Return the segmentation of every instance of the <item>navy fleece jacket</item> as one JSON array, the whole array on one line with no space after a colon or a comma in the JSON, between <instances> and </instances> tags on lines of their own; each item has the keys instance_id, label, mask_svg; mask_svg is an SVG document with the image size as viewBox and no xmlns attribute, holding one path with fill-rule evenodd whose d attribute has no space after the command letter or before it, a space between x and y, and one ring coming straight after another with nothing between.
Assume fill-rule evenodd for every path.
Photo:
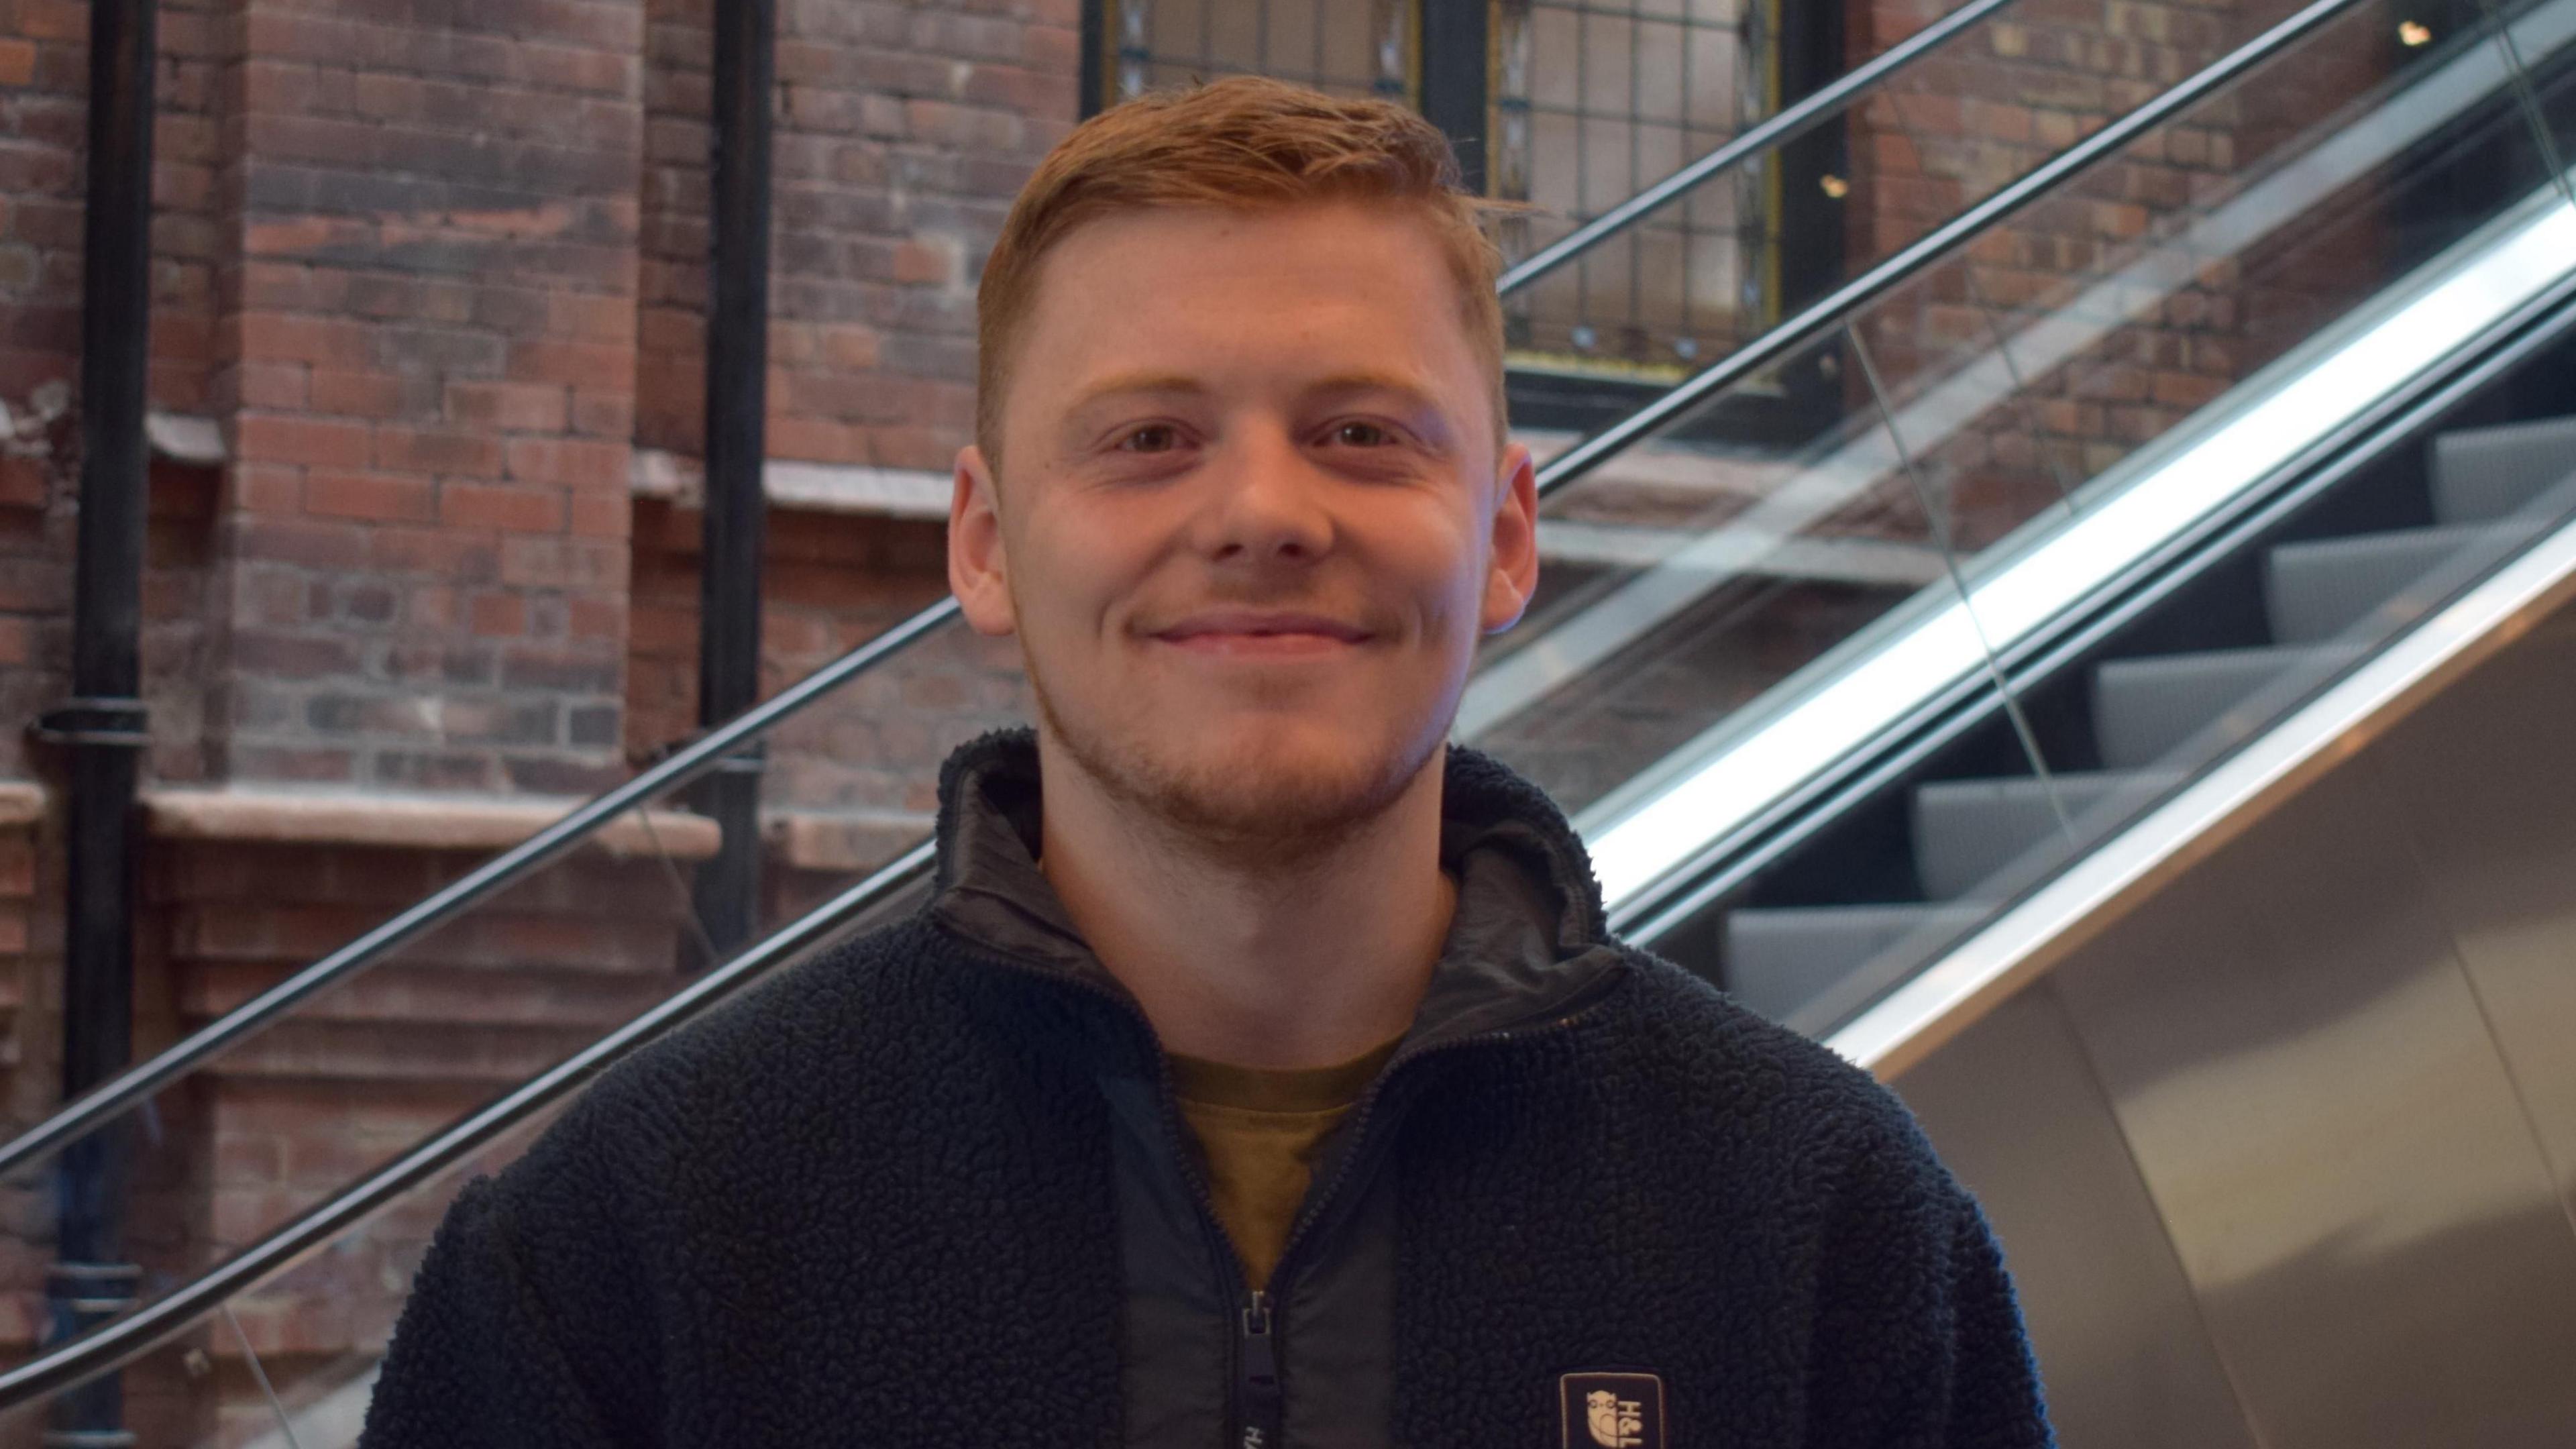
<instances>
[{"instance_id":1,"label":"navy fleece jacket","mask_svg":"<svg viewBox=\"0 0 2576 1449\"><path fill-rule=\"evenodd\" d=\"M1160 1079L1152 1033L1093 976L1047 899L984 914L959 907L1043 893L1011 841L1028 830L1034 766L1024 735L962 750L943 780L941 879L930 907L803 965L608 1074L517 1165L459 1198L429 1255L378 1386L363 1449L809 1449L824 1445L1120 1446L1145 1440L1128 1413L1140 1376L1243 1364L1240 1351L1141 1365L1137 1211L1122 1185L1110 1084ZM1603 937L1598 895L1571 831L1537 791L1485 757L1453 751L1445 806L1478 880L1521 881L1552 932L1511 972L1486 959L1505 936L1464 921L1435 979L1434 1002L1463 1022L1510 1021L1501 997L1584 972L1579 1007L1561 994L1516 1030L1419 1029L1377 1083L1375 1181L1378 1248L1319 1251L1368 1266L1335 1291L1368 1331L1300 1340L1296 1302L1282 1298L1284 1437L1231 1420L1209 1445L1660 1446L2018 1449L2050 1442L2034 1370L1995 1241L1892 1095L1826 1051L1744 1011L1696 976ZM1654 1420L1582 1417L1582 1392L1604 1371L1653 1376ZM1338 1421L1295 1409L1346 1393L1371 1408ZM1335 1349L1373 1357L1344 1384L1319 1368Z\"/></svg>"}]
</instances>

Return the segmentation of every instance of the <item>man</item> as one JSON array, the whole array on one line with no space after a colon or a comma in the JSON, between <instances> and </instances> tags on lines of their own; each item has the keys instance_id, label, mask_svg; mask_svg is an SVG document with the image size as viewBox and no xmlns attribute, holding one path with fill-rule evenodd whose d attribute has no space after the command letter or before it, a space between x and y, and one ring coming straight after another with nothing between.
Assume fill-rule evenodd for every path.
<instances>
[{"instance_id":1,"label":"man","mask_svg":"<svg viewBox=\"0 0 2576 1449\"><path fill-rule=\"evenodd\" d=\"M1813 1045L1748 1016L1694 977L1609 939L1581 845L1536 789L1444 739L1477 641L1521 614L1537 570L1532 461L1504 432L1495 259L1440 136L1401 108L1238 79L1124 106L1079 128L1039 169L1010 216L980 284L982 416L956 470L949 566L970 623L1018 639L1042 709L1038 730L971 743L944 770L936 893L917 915L810 964L608 1076L517 1166L459 1199L424 1268L375 1395L368 1449L577 1446L1721 1446L2042 1445L2049 1437L2009 1288L1982 1218L1886 1092Z\"/></svg>"}]
</instances>

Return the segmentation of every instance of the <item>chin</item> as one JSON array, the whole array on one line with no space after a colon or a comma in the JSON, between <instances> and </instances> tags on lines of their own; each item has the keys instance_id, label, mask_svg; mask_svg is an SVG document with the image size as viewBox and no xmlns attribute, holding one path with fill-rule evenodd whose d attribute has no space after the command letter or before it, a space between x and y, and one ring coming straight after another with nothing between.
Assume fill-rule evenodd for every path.
<instances>
[{"instance_id":1,"label":"chin","mask_svg":"<svg viewBox=\"0 0 2576 1449\"><path fill-rule=\"evenodd\" d=\"M1130 719L1110 728L1090 728L1062 713L1042 690L1038 696L1048 729L1075 763L1111 793L1190 835L1256 853L1300 852L1338 840L1390 808L1438 753L1444 731L1380 721L1358 729L1352 721L1263 714L1246 719Z\"/></svg>"}]
</instances>

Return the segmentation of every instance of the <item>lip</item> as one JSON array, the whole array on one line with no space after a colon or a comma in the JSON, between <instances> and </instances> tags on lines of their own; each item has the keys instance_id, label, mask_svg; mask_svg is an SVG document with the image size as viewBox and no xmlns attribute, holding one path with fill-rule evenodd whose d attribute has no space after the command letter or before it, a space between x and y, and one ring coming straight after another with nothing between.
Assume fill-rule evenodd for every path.
<instances>
[{"instance_id":1,"label":"lip","mask_svg":"<svg viewBox=\"0 0 2576 1449\"><path fill-rule=\"evenodd\" d=\"M1191 615L1150 633L1151 639L1198 653L1271 657L1334 653L1366 642L1371 636L1367 630L1329 616L1285 611L1251 610L1216 610Z\"/></svg>"}]
</instances>

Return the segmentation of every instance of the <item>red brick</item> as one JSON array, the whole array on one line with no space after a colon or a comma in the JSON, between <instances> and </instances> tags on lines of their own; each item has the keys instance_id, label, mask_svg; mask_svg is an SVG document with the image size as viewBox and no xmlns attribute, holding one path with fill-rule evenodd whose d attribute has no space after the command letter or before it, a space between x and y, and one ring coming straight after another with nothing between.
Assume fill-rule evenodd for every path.
<instances>
[{"instance_id":1,"label":"red brick","mask_svg":"<svg viewBox=\"0 0 2576 1449\"><path fill-rule=\"evenodd\" d=\"M469 602L468 610L471 632L483 637L517 637L528 633L528 614L526 596L516 593L487 592L474 595Z\"/></svg>"},{"instance_id":2,"label":"red brick","mask_svg":"<svg viewBox=\"0 0 2576 1449\"><path fill-rule=\"evenodd\" d=\"M373 568L458 582L488 581L500 576L500 553L486 537L442 527L434 528L381 527L371 531L366 540L366 562Z\"/></svg>"},{"instance_id":3,"label":"red brick","mask_svg":"<svg viewBox=\"0 0 2576 1449\"><path fill-rule=\"evenodd\" d=\"M37 55L36 47L25 39L0 39L0 86L21 87L29 85L34 79Z\"/></svg>"},{"instance_id":4,"label":"red brick","mask_svg":"<svg viewBox=\"0 0 2576 1449\"><path fill-rule=\"evenodd\" d=\"M302 489L305 470L299 467L242 463L229 470L228 481L234 507L253 512L295 513L302 510Z\"/></svg>"},{"instance_id":5,"label":"red brick","mask_svg":"<svg viewBox=\"0 0 2576 1449\"><path fill-rule=\"evenodd\" d=\"M243 407L258 410L298 411L306 407L309 400L309 369L301 363L246 362L234 370L239 400Z\"/></svg>"},{"instance_id":6,"label":"red brick","mask_svg":"<svg viewBox=\"0 0 2576 1449\"><path fill-rule=\"evenodd\" d=\"M447 413L450 421L512 432L560 433L567 423L567 390L560 385L498 382L454 382L446 388Z\"/></svg>"},{"instance_id":7,"label":"red brick","mask_svg":"<svg viewBox=\"0 0 2576 1449\"><path fill-rule=\"evenodd\" d=\"M507 476L521 482L560 484L578 491L612 491L622 495L628 486L630 448L615 443L564 439L519 439L507 445Z\"/></svg>"},{"instance_id":8,"label":"red brick","mask_svg":"<svg viewBox=\"0 0 2576 1449\"><path fill-rule=\"evenodd\" d=\"M569 602L568 633L575 641L619 641L625 637L628 612L622 601L592 596L576 595Z\"/></svg>"},{"instance_id":9,"label":"red brick","mask_svg":"<svg viewBox=\"0 0 2576 1449\"><path fill-rule=\"evenodd\" d=\"M311 409L320 414L383 419L399 418L405 410L405 381L396 376L328 368L314 371L309 384Z\"/></svg>"},{"instance_id":10,"label":"red brick","mask_svg":"<svg viewBox=\"0 0 2576 1449\"><path fill-rule=\"evenodd\" d=\"M550 332L554 335L595 342L600 341L631 345L636 335L637 311L633 298L625 296L605 296L576 293L558 293L549 298Z\"/></svg>"},{"instance_id":11,"label":"red brick","mask_svg":"<svg viewBox=\"0 0 2576 1449\"><path fill-rule=\"evenodd\" d=\"M583 388L575 391L571 432L585 436L631 439L635 429L636 405L634 397L628 392Z\"/></svg>"},{"instance_id":12,"label":"red brick","mask_svg":"<svg viewBox=\"0 0 2576 1449\"><path fill-rule=\"evenodd\" d=\"M517 533L558 533L565 524L565 502L560 490L489 485L450 481L440 487L439 520L447 526Z\"/></svg>"},{"instance_id":13,"label":"red brick","mask_svg":"<svg viewBox=\"0 0 2576 1449\"><path fill-rule=\"evenodd\" d=\"M572 589L624 589L629 579L629 554L626 542L523 536L503 539L500 554L501 581L518 586Z\"/></svg>"},{"instance_id":14,"label":"red brick","mask_svg":"<svg viewBox=\"0 0 2576 1449\"><path fill-rule=\"evenodd\" d=\"M373 358L373 335L364 324L349 320L256 311L243 314L238 323L244 360L296 361L335 367L365 366Z\"/></svg>"},{"instance_id":15,"label":"red brick","mask_svg":"<svg viewBox=\"0 0 2576 1449\"><path fill-rule=\"evenodd\" d=\"M235 451L243 461L284 462L326 467L361 468L368 466L375 450L372 431L364 425L274 414L255 413L242 415L235 424Z\"/></svg>"},{"instance_id":16,"label":"red brick","mask_svg":"<svg viewBox=\"0 0 2576 1449\"><path fill-rule=\"evenodd\" d=\"M489 434L435 431L395 427L378 430L374 459L379 467L396 470L487 478L498 477L502 469L503 451L500 441Z\"/></svg>"},{"instance_id":17,"label":"red brick","mask_svg":"<svg viewBox=\"0 0 2576 1449\"><path fill-rule=\"evenodd\" d=\"M509 349L508 374L514 380L563 383L579 387L624 387L632 385L634 353L631 347L596 343L547 340L517 342Z\"/></svg>"},{"instance_id":18,"label":"red brick","mask_svg":"<svg viewBox=\"0 0 2576 1449\"><path fill-rule=\"evenodd\" d=\"M33 508L44 507L48 497L48 482L43 464L37 459L26 457L0 456L0 506Z\"/></svg>"},{"instance_id":19,"label":"red brick","mask_svg":"<svg viewBox=\"0 0 2576 1449\"><path fill-rule=\"evenodd\" d=\"M368 472L352 472L315 469L305 476L303 492L305 510L312 514L355 518L424 521L436 515L435 485L426 477Z\"/></svg>"},{"instance_id":20,"label":"red brick","mask_svg":"<svg viewBox=\"0 0 2576 1449\"><path fill-rule=\"evenodd\" d=\"M632 503L628 495L620 494L577 494L570 499L569 532L580 537L625 539L630 536L632 521Z\"/></svg>"}]
</instances>

